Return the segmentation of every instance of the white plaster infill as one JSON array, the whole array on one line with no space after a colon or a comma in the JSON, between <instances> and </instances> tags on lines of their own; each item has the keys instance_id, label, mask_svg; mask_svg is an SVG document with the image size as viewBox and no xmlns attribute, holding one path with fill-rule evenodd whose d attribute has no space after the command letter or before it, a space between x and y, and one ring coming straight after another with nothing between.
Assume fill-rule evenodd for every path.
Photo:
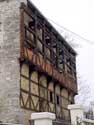
<instances>
[{"instance_id":1,"label":"white plaster infill","mask_svg":"<svg viewBox=\"0 0 94 125\"><path fill-rule=\"evenodd\" d=\"M55 120L56 116L55 118L55 114L47 112L42 112L40 113L32 113L31 116L31 120L34 120L34 125L53 125L53 120Z\"/></svg>"}]
</instances>

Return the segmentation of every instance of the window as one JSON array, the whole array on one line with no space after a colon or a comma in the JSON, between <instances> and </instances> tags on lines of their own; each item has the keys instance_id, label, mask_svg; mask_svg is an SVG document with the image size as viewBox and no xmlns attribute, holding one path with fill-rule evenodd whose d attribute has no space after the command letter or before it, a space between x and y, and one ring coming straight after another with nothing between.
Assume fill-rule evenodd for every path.
<instances>
[{"instance_id":1,"label":"window","mask_svg":"<svg viewBox=\"0 0 94 125\"><path fill-rule=\"evenodd\" d=\"M24 21L25 35L25 39L24 44L27 48L31 49L35 49L35 32L34 34L35 26L35 19L31 16L24 12Z\"/></svg>"},{"instance_id":2,"label":"window","mask_svg":"<svg viewBox=\"0 0 94 125\"><path fill-rule=\"evenodd\" d=\"M48 37L47 35L45 38L46 45L50 46L50 41L51 43L50 39L49 35Z\"/></svg>"},{"instance_id":3,"label":"window","mask_svg":"<svg viewBox=\"0 0 94 125\"><path fill-rule=\"evenodd\" d=\"M60 42L62 41L59 41L58 46L58 68L60 73L62 73L64 70L64 47L62 43Z\"/></svg>"},{"instance_id":4,"label":"window","mask_svg":"<svg viewBox=\"0 0 94 125\"><path fill-rule=\"evenodd\" d=\"M58 57L57 56L53 51L52 56L52 62L54 67L57 68L58 66Z\"/></svg>"},{"instance_id":5,"label":"window","mask_svg":"<svg viewBox=\"0 0 94 125\"><path fill-rule=\"evenodd\" d=\"M62 58L62 55L59 55L58 62L58 64L59 72L62 73L64 69L64 62Z\"/></svg>"},{"instance_id":6,"label":"window","mask_svg":"<svg viewBox=\"0 0 94 125\"><path fill-rule=\"evenodd\" d=\"M43 36L42 26L38 24L37 25L37 32L38 40L39 38L42 42L42 34Z\"/></svg>"},{"instance_id":7,"label":"window","mask_svg":"<svg viewBox=\"0 0 94 125\"><path fill-rule=\"evenodd\" d=\"M56 41L53 41L52 45L54 53L56 54L57 52L57 46Z\"/></svg>"},{"instance_id":8,"label":"window","mask_svg":"<svg viewBox=\"0 0 94 125\"><path fill-rule=\"evenodd\" d=\"M44 49L46 57L46 59L50 61L51 63L51 39L50 34L47 30L45 33L45 44L43 45L45 45Z\"/></svg>"},{"instance_id":9,"label":"window","mask_svg":"<svg viewBox=\"0 0 94 125\"><path fill-rule=\"evenodd\" d=\"M50 90L50 102L53 102L53 94Z\"/></svg>"},{"instance_id":10,"label":"window","mask_svg":"<svg viewBox=\"0 0 94 125\"><path fill-rule=\"evenodd\" d=\"M60 99L59 95L56 95L56 104L59 105L60 105Z\"/></svg>"},{"instance_id":11,"label":"window","mask_svg":"<svg viewBox=\"0 0 94 125\"><path fill-rule=\"evenodd\" d=\"M50 49L51 41L51 29L47 26L45 26L45 43Z\"/></svg>"},{"instance_id":12,"label":"window","mask_svg":"<svg viewBox=\"0 0 94 125\"><path fill-rule=\"evenodd\" d=\"M35 29L35 20L33 20L28 23L28 27L33 30Z\"/></svg>"}]
</instances>

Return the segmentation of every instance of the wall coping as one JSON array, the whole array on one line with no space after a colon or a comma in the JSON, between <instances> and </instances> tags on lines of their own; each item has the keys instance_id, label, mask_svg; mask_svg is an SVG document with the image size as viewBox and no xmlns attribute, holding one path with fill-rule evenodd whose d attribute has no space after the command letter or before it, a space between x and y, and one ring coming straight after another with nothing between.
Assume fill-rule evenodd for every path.
<instances>
[{"instance_id":1,"label":"wall coping","mask_svg":"<svg viewBox=\"0 0 94 125\"><path fill-rule=\"evenodd\" d=\"M0 123L0 125L22 125L24 124L20 124L10 123L6 123L2 122L4 123Z\"/></svg>"},{"instance_id":2,"label":"wall coping","mask_svg":"<svg viewBox=\"0 0 94 125\"><path fill-rule=\"evenodd\" d=\"M47 112L43 112L39 113L32 113L31 116L31 120L42 120L40 119L44 120L43 119L55 120L56 117L55 114Z\"/></svg>"},{"instance_id":3,"label":"wall coping","mask_svg":"<svg viewBox=\"0 0 94 125\"><path fill-rule=\"evenodd\" d=\"M84 109L82 105L76 104L72 104L74 105L68 105L68 109L71 110L78 110L76 109L83 110Z\"/></svg>"}]
</instances>

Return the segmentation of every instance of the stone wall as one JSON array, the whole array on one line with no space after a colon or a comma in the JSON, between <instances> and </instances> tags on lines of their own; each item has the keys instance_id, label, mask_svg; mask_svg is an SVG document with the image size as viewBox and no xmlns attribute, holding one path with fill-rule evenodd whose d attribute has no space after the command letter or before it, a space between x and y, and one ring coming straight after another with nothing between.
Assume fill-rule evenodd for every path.
<instances>
[{"instance_id":1,"label":"stone wall","mask_svg":"<svg viewBox=\"0 0 94 125\"><path fill-rule=\"evenodd\" d=\"M19 102L20 86L20 74L19 69L20 71L19 65L19 63L18 59L20 55L20 2L26 2L26 0L0 0L0 121L4 122L19 123L23 123L23 119L24 117L21 109L20 108Z\"/></svg>"}]
</instances>

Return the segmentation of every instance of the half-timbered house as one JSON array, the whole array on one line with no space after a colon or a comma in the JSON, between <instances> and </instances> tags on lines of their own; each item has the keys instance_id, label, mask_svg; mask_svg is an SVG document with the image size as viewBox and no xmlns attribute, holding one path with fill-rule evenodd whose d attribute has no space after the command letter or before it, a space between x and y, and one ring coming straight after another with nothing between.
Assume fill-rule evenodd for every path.
<instances>
[{"instance_id":1,"label":"half-timbered house","mask_svg":"<svg viewBox=\"0 0 94 125\"><path fill-rule=\"evenodd\" d=\"M12 5L15 5L19 3L20 3L19 16L21 18L16 18L18 19L20 28L19 29L20 38L18 41L20 48L19 62L19 66L17 65L19 68L19 83L17 83L19 86L19 106L25 117L26 125L28 120L29 121L31 113L34 112L51 112L56 114L56 118L61 121L65 123L70 123L70 115L69 111L66 107L70 104L74 104L74 97L77 93L77 89L76 68L76 53L74 50L66 41L57 31L47 20L32 3L28 0L25 3L24 0L23 0L21 4L19 1ZM14 21L16 25L18 22L11 18L11 21L6 24L11 23ZM5 3L2 4L13 4L11 0L10 0ZM12 46L13 44L15 51L15 47L14 45L16 42L11 43ZM13 30L17 31L19 30L13 27ZM12 15L10 14L8 18L7 19ZM8 5L7 10L10 5ZM18 34L13 34L17 36ZM16 14L14 13L13 17ZM16 79L18 78L15 75ZM12 56L12 52L11 50L11 54ZM13 72L16 72L16 68L15 71ZM10 30L9 27L8 30ZM14 12L17 10L13 11Z\"/></svg>"}]
</instances>

